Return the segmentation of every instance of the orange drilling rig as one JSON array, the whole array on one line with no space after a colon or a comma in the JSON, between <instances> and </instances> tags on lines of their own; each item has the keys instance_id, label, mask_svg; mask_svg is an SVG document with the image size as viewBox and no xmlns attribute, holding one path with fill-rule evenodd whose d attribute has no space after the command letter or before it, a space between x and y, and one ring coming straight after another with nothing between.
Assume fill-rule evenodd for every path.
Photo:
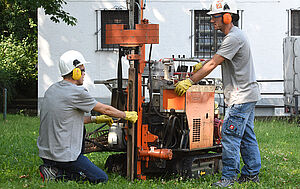
<instances>
[{"instance_id":1,"label":"orange drilling rig","mask_svg":"<svg viewBox=\"0 0 300 189\"><path fill-rule=\"evenodd\" d=\"M163 58L159 60L151 60L152 44L159 44L159 24L149 24L147 19L143 19L143 0L130 0L129 7L129 24L106 24L106 44L119 44L118 78L114 80L108 80L103 82L95 81L95 84L104 84L111 87L112 95L112 105L121 110L133 110L138 112L138 121L134 124L116 121L108 130L102 126L96 130L86 135L85 148L86 153L98 151L108 151L121 152L110 155L106 162L105 166L109 172L114 172L126 176L130 179L145 179L149 176L180 175L187 178L195 178L205 174L215 173L221 169L221 137L220 133L222 122L218 117L215 105L215 91L219 81L214 79L206 79L193 86L182 96L177 96L174 91L175 83L190 76L192 72L185 62L197 63L202 60L182 57ZM122 56L126 56L129 62L128 79L122 79ZM150 44L149 59L145 57L145 44Z\"/></svg>"}]
</instances>

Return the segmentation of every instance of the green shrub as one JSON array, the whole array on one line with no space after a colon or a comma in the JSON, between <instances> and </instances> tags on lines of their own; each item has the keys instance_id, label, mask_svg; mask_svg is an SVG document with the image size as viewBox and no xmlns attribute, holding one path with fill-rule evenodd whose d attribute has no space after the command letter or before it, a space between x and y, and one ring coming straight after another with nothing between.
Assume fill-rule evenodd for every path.
<instances>
[{"instance_id":1,"label":"green shrub","mask_svg":"<svg viewBox=\"0 0 300 189\"><path fill-rule=\"evenodd\" d=\"M32 42L29 42L28 37L20 41L15 39L12 34L7 37L1 36L0 47L0 87L4 89L4 87L8 89L8 93L9 99L13 98L17 93L20 88L20 82L22 85L27 87L31 85L32 83L37 82L37 67L36 69L37 61L37 45L36 40L32 40Z\"/></svg>"}]
</instances>

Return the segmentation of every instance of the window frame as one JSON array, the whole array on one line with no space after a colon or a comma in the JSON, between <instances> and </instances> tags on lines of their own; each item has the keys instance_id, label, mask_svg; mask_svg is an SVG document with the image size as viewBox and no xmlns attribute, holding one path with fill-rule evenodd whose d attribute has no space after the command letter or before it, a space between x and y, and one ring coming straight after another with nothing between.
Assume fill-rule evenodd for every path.
<instances>
[{"instance_id":1,"label":"window frame","mask_svg":"<svg viewBox=\"0 0 300 189\"><path fill-rule=\"evenodd\" d=\"M191 37L190 35L191 43L191 57L199 58L204 59L208 59L212 58L214 54L215 54L223 39L224 35L221 31L215 31L212 24L210 22L210 16L205 13L209 12L210 11L206 9L201 9L197 10L191 10ZM199 31L201 36L203 31L210 34L207 38L201 38L205 45L209 46L206 50L200 46L196 45L201 45L202 41L198 39L199 33ZM235 25L242 29L243 11L244 10L238 10L238 12L240 19L236 22L233 24ZM204 26L204 30L201 30L201 20L199 16L200 15L204 16L204 17L206 21L202 26ZM197 51L197 49L204 49L203 51ZM209 45L204 43L209 42ZM196 22L200 22L198 24L198 26ZM210 30L205 30L208 29Z\"/></svg>"},{"instance_id":2,"label":"window frame","mask_svg":"<svg viewBox=\"0 0 300 189\"><path fill-rule=\"evenodd\" d=\"M288 11L288 36L300 36L300 8L296 9L290 9L286 10ZM295 27L295 23L298 23L298 27L297 24ZM297 16L296 18L294 17Z\"/></svg>"},{"instance_id":3,"label":"window frame","mask_svg":"<svg viewBox=\"0 0 300 189\"><path fill-rule=\"evenodd\" d=\"M95 10L96 12L96 33L95 31L96 39L96 52L99 51L114 51L119 50L119 45L111 44L104 44L105 38L105 25L108 24L128 24L129 20L129 10L123 9L98 9L100 10ZM110 14L113 16L112 17L116 15L116 13L120 13L119 14L121 18L114 18L120 20L109 21L109 18L104 18L104 13L106 14ZM102 21L106 21L105 23Z\"/></svg>"}]
</instances>

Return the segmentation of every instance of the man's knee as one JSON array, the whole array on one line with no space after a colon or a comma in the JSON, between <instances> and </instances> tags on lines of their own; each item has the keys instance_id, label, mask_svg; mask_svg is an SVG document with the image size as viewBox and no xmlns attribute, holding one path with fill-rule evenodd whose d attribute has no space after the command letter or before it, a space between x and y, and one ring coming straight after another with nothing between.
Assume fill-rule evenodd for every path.
<instances>
[{"instance_id":1,"label":"man's knee","mask_svg":"<svg viewBox=\"0 0 300 189\"><path fill-rule=\"evenodd\" d=\"M97 177L90 179L90 182L95 184L100 183L106 183L108 181L108 177L106 173L105 173L103 174L102 174Z\"/></svg>"}]
</instances>

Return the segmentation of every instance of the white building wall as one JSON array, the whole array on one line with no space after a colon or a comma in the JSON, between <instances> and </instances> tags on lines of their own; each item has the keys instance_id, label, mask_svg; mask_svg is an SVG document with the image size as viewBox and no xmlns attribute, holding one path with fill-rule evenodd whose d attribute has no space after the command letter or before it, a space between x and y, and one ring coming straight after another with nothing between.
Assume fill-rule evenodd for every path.
<instances>
[{"instance_id":1,"label":"white building wall","mask_svg":"<svg viewBox=\"0 0 300 189\"><path fill-rule=\"evenodd\" d=\"M50 85L62 79L59 72L58 65L59 57L66 51L72 49L80 51L84 56L86 60L91 62L91 64L86 65L86 75L84 85L89 91L92 96L109 104L110 92L104 85L94 85L94 80L104 80L114 78L116 78L116 76L118 53L114 51L106 52L108 51L96 52L96 14L95 10L104 9L111 9L115 6L127 7L125 1L84 1L66 1L69 3L63 8L78 20L76 26L69 26L63 22L59 23L55 23L50 20L50 16L45 16L43 9L39 9L38 14L38 50L39 54L38 59L38 94L39 102L43 97L45 92ZM123 77L127 76L127 64L125 64L123 70Z\"/></svg>"},{"instance_id":2,"label":"white building wall","mask_svg":"<svg viewBox=\"0 0 300 189\"><path fill-rule=\"evenodd\" d=\"M118 52L113 52L101 51L95 52L96 48L96 14L95 10L104 9L112 9L116 6L126 8L126 0L69 0L63 8L73 16L77 18L78 22L76 26L68 26L64 23L53 23L50 19L50 17L45 15L41 8L38 13L39 72L38 97L42 99L45 91L51 84L61 79L57 65L60 55L71 48L82 52L87 60L93 63L86 66L87 73L84 85L94 97L105 103L109 103L110 93L108 89L103 85L93 85L94 80L103 80L116 78ZM241 27L248 37L251 44L257 79L283 79L283 66L282 44L283 38L287 36L288 24L287 9L296 8L300 7L300 0L241 0L237 1L239 10L243 10L242 23ZM159 24L160 34L160 43L157 45L153 45L152 55L152 59L158 59L166 57L181 55L191 56L191 27L193 27L191 20L192 10L208 9L211 1L205 0L147 0L144 12L144 18L149 19L150 23ZM283 88L281 83L277 84L261 84L262 92L283 92ZM209 77L220 77L220 69L216 69ZM124 64L123 71L123 76L127 77L127 64ZM146 47L146 58L149 48L149 44Z\"/></svg>"}]
</instances>

